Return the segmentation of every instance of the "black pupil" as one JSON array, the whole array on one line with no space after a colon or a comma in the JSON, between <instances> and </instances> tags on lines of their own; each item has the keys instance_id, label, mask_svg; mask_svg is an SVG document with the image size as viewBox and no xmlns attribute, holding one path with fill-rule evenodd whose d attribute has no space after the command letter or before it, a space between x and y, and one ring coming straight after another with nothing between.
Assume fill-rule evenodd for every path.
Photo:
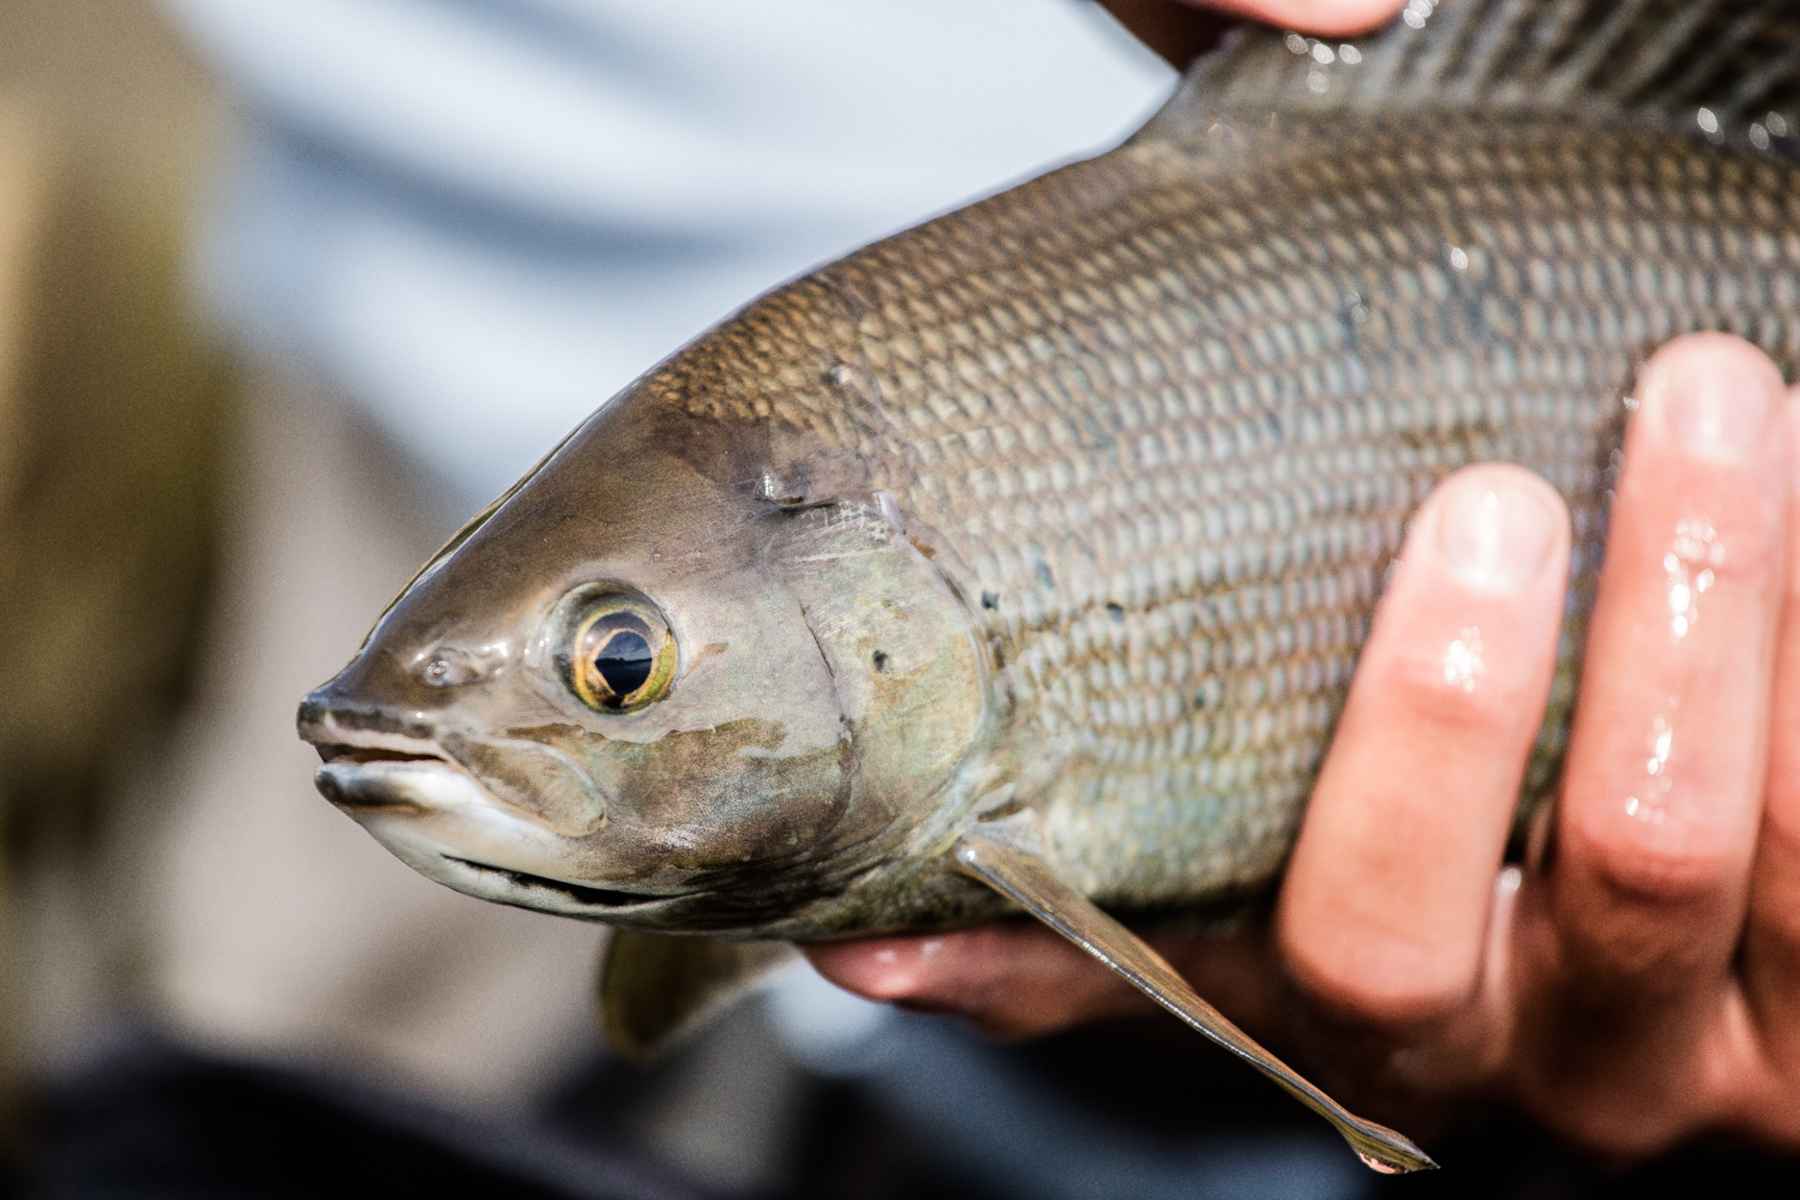
<instances>
[{"instance_id":1,"label":"black pupil","mask_svg":"<svg viewBox=\"0 0 1800 1200\"><path fill-rule=\"evenodd\" d=\"M622 698L637 690L649 679L653 665L651 650L645 638L635 632L621 631L608 640L595 656L594 667L615 696Z\"/></svg>"}]
</instances>

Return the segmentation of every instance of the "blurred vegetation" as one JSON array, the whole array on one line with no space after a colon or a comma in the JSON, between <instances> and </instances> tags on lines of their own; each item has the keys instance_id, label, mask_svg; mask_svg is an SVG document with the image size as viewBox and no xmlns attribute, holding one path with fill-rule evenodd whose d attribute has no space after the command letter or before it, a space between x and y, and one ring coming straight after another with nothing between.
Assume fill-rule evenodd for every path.
<instances>
[{"instance_id":1,"label":"blurred vegetation","mask_svg":"<svg viewBox=\"0 0 1800 1200\"><path fill-rule=\"evenodd\" d=\"M127 771L165 737L186 693L210 585L232 386L224 360L196 333L184 275L187 223L214 125L211 101L200 75L144 0L9 0L0 11L0 619L5 630L5 697L0 713L0 1043L15 1035L19 999L28 986L10 949L9 892L26 865L53 859L69 870L87 870ZM0 1046L0 1098L16 1071L17 1047Z\"/></svg>"}]
</instances>

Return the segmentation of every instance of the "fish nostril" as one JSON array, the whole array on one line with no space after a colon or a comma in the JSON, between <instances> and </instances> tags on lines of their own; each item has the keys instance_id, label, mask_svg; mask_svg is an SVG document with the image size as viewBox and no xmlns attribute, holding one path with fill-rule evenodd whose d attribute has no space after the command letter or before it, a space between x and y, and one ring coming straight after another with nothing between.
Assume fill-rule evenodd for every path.
<instances>
[{"instance_id":1,"label":"fish nostril","mask_svg":"<svg viewBox=\"0 0 1800 1200\"><path fill-rule=\"evenodd\" d=\"M440 645L418 661L413 669L417 676L427 687L440 688L455 687L474 682L488 673L486 664L474 654L456 646Z\"/></svg>"}]
</instances>

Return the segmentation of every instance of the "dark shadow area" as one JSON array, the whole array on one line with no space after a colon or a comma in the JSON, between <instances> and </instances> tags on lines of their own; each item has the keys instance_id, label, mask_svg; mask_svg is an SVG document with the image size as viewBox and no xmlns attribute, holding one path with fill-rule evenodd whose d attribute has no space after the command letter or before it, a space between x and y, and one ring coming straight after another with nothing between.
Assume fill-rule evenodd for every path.
<instances>
[{"instance_id":1,"label":"dark shadow area","mask_svg":"<svg viewBox=\"0 0 1800 1200\"><path fill-rule=\"evenodd\" d=\"M708 1196L614 1139L590 1135L576 1142L538 1123L470 1116L321 1070L214 1056L160 1037L139 1032L121 1040L78 1074L44 1091L28 1121L35 1153L19 1190L25 1196L49 1198L119 1195L146 1197L232 1196L308 1197L352 1191L380 1195L486 1195L519 1200L700 1200Z\"/></svg>"}]
</instances>

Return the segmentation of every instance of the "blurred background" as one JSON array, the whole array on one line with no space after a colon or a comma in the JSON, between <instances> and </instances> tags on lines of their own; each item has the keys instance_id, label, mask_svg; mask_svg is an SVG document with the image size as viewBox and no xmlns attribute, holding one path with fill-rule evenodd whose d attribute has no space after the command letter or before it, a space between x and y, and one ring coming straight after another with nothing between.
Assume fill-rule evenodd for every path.
<instances>
[{"instance_id":1,"label":"blurred background","mask_svg":"<svg viewBox=\"0 0 1800 1200\"><path fill-rule=\"evenodd\" d=\"M0 10L0 617L7 631L0 766L0 1194L311 1195L350 1180L403 1193L505 1188L510 1196L1363 1196L1381 1190L1321 1127L1157 1023L998 1049L941 1020L880 1010L836 993L802 970L669 1059L642 1069L606 1057L592 1011L598 928L474 902L410 872L312 792L313 754L292 735L296 699L345 661L379 609L448 533L621 385L752 295L822 260L1059 161L1102 149L1140 123L1172 85L1172 73L1088 0L780 0L752 5L629 0L8 0ZM1496 1117L1465 1144L1492 1194L1561 1196L1638 1182L1579 1163ZM1703 1178L1715 1158L1675 1163Z\"/></svg>"}]
</instances>

